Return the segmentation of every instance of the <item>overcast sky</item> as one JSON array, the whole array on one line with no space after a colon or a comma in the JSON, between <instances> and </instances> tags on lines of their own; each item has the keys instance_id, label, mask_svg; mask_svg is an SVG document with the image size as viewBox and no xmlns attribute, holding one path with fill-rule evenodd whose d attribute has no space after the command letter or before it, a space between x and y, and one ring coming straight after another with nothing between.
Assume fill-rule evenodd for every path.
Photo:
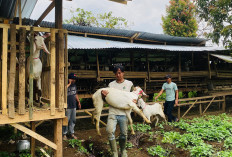
<instances>
[{"instance_id":1,"label":"overcast sky","mask_svg":"<svg viewBox=\"0 0 232 157\"><path fill-rule=\"evenodd\" d=\"M75 10L73 9L80 8L88 11L92 11L94 14L103 13L107 12L112 11L114 16L118 16L123 17L128 20L131 25L129 29L133 30L142 31L160 34L163 34L161 23L161 19L162 15L165 15L166 5L169 5L169 0L135 0L129 1L127 5L125 5L118 3L106 0L75 0L69 1L63 0L63 20L71 17L70 13L70 9ZM43 12L52 1L46 0L38 0L34 10L31 16L32 19L37 19ZM54 21L55 14L53 9L43 21Z\"/></svg>"}]
</instances>

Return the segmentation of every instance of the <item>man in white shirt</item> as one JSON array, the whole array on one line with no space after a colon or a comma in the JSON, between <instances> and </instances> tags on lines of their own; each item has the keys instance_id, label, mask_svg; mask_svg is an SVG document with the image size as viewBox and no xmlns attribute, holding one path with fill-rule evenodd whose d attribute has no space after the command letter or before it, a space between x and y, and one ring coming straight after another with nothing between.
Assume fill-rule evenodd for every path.
<instances>
[{"instance_id":1,"label":"man in white shirt","mask_svg":"<svg viewBox=\"0 0 232 157\"><path fill-rule=\"evenodd\" d=\"M127 137L128 120L126 116L125 110L121 109L118 109L111 106L109 106L109 113L107 123L106 132L107 130L110 145L113 155L113 157L118 157L117 144L116 145L115 135L116 125L119 124L120 130L119 142L121 154L122 157L127 157L126 147ZM109 87L111 88L115 88L121 90L130 92L134 90L133 89L134 87L132 82L128 80L124 79L124 67L120 65L118 65L114 67L113 71L115 75L116 79L116 80L109 83ZM103 97L105 97L108 93L108 91L104 90L102 92ZM136 102L136 100L133 101Z\"/></svg>"}]
</instances>

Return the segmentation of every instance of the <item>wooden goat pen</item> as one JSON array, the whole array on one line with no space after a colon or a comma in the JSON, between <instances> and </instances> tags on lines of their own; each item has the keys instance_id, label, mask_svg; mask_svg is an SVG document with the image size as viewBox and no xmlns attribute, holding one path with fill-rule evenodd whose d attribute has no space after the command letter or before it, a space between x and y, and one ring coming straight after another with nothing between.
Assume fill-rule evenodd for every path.
<instances>
[{"instance_id":1,"label":"wooden goat pen","mask_svg":"<svg viewBox=\"0 0 232 157\"><path fill-rule=\"evenodd\" d=\"M52 29L48 28L34 27L10 24L0 24L1 51L0 78L1 101L0 104L0 125L4 124L8 124L25 133L31 136L31 153L34 157L35 145L35 139L53 148L55 152L55 156L63 156L62 149L62 121L65 117L65 108L67 108L67 104L66 95L67 91L66 87L67 81L67 31L62 29ZM46 82L47 86L43 86L42 90L46 91L46 94L41 94L46 96L49 100L49 105L46 109L33 106L33 77L32 72L30 69L29 82L29 100L27 105L26 94L26 86L27 82L26 77L26 55L28 45L26 42L26 37L30 32L30 39L34 42L34 32L46 32L51 33L49 44L50 56L48 57L49 64L47 64L48 70L42 72L42 75L47 79L41 81ZM54 142L48 140L36 132L36 125L38 125L45 120L54 120ZM30 129L18 123L25 123L27 122L31 122ZM30 54L32 53L34 44L31 41L30 47ZM16 67L17 57L18 59L18 68L16 71ZM61 46L56 47L57 43ZM10 38L7 36L10 35Z\"/></svg>"}]
</instances>

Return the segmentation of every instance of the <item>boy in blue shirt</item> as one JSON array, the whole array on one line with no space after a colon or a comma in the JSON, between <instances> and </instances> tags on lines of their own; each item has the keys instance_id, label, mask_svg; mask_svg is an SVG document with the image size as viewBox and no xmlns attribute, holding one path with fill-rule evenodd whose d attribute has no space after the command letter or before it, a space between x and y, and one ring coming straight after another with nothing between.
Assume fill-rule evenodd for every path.
<instances>
[{"instance_id":1,"label":"boy in blue shirt","mask_svg":"<svg viewBox=\"0 0 232 157\"><path fill-rule=\"evenodd\" d=\"M165 77L166 81L163 85L161 90L158 95L158 96L155 97L156 100L163 92L164 90L166 93L166 98L164 106L164 112L168 117L168 122L177 121L179 121L179 119L172 115L172 111L175 104L176 107L178 104L178 89L176 83L172 82L171 77L171 75L166 75Z\"/></svg>"}]
</instances>

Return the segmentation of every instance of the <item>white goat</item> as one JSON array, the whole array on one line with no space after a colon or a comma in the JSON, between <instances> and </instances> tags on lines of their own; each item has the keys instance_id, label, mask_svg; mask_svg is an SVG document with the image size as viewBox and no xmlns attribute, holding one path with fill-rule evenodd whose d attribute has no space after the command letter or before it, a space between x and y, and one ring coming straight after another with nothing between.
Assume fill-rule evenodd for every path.
<instances>
[{"instance_id":1,"label":"white goat","mask_svg":"<svg viewBox=\"0 0 232 157\"><path fill-rule=\"evenodd\" d=\"M30 71L30 58L33 57L32 59L33 63L32 62L33 70L33 78L37 81L37 85L38 89L40 92L41 95L41 79L42 67L42 63L39 57L40 57L40 50L42 49L48 54L50 54L44 42L44 38L41 36L37 35L36 37L35 35L34 42L34 47L33 56L29 56L27 59L27 77L29 77ZM29 92L29 88L28 86L28 90Z\"/></svg>"},{"instance_id":2,"label":"white goat","mask_svg":"<svg viewBox=\"0 0 232 157\"><path fill-rule=\"evenodd\" d=\"M142 100L144 99L139 99L138 102L138 106L142 108L144 114L150 122L150 120L151 116L155 116L156 120L157 120L155 126L157 126L159 119L160 118L156 115L160 115L165 121L167 124L167 121L161 105L162 104L156 103L155 103L152 105L148 105ZM154 120L153 118L152 122Z\"/></svg>"},{"instance_id":3,"label":"white goat","mask_svg":"<svg viewBox=\"0 0 232 157\"><path fill-rule=\"evenodd\" d=\"M132 109L139 115L148 123L150 123L150 121L145 117L143 113L137 106L133 101L133 99L137 99L136 100L140 97L138 96L146 95L140 87L135 87L133 92L128 92L120 90L113 88L102 88L98 90L94 93L92 97L94 106L95 106L95 109L93 113L93 118L95 115L96 119L96 128L98 135L102 135L101 134L99 130L99 123L100 117L102 110L104 102L101 92L102 90L106 90L109 92L106 96L105 99L108 104L116 108L125 110L127 118L128 118L130 124L131 130L131 134L135 134L135 133L132 126L132 121L130 113L131 113L131 109Z\"/></svg>"}]
</instances>

